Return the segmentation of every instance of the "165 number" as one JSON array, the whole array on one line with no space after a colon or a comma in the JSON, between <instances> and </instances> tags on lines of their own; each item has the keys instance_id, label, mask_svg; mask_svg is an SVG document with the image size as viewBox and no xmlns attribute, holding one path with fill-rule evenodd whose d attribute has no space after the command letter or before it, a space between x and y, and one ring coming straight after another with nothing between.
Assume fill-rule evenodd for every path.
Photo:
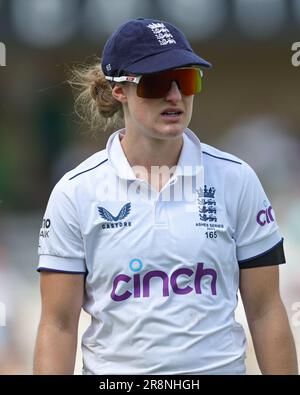
<instances>
[{"instance_id":1,"label":"165 number","mask_svg":"<svg viewBox=\"0 0 300 395\"><path fill-rule=\"evenodd\" d=\"M205 233L207 238L209 239L213 239L217 238L217 232L215 231L210 231Z\"/></svg>"}]
</instances>

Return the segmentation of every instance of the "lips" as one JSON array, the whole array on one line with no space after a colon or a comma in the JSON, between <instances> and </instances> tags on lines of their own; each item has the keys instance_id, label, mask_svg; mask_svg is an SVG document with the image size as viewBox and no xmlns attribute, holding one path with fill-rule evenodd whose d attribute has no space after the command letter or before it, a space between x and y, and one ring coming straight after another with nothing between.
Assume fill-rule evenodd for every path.
<instances>
[{"instance_id":1,"label":"lips","mask_svg":"<svg viewBox=\"0 0 300 395\"><path fill-rule=\"evenodd\" d=\"M162 117L164 121L170 122L172 123L180 121L183 111L179 108L166 108L161 114Z\"/></svg>"},{"instance_id":2,"label":"lips","mask_svg":"<svg viewBox=\"0 0 300 395\"><path fill-rule=\"evenodd\" d=\"M176 117L181 115L184 112L181 109L177 108L168 108L164 110L161 114L161 115L166 116Z\"/></svg>"}]
</instances>

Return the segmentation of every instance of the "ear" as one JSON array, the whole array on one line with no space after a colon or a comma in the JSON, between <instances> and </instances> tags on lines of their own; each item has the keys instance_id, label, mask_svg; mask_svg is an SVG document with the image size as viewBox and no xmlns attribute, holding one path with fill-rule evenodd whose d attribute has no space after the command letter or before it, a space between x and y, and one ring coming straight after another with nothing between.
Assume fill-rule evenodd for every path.
<instances>
[{"instance_id":1,"label":"ear","mask_svg":"<svg viewBox=\"0 0 300 395\"><path fill-rule=\"evenodd\" d=\"M113 88L112 89L112 94L114 98L118 101L122 103L126 103L127 101L127 99L126 88L124 84L117 84L119 83L115 84Z\"/></svg>"}]
</instances>

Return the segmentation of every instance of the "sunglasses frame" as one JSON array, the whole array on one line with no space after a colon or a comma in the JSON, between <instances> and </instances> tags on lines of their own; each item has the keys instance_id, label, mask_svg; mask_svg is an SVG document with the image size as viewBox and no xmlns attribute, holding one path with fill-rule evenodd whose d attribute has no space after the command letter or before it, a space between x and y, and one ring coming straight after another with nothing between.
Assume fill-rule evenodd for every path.
<instances>
[{"instance_id":1,"label":"sunglasses frame","mask_svg":"<svg viewBox=\"0 0 300 395\"><path fill-rule=\"evenodd\" d=\"M140 76L127 76L113 77L105 76L106 79L113 82L130 82L138 84L140 81L142 77L142 75L138 75Z\"/></svg>"},{"instance_id":2,"label":"sunglasses frame","mask_svg":"<svg viewBox=\"0 0 300 395\"><path fill-rule=\"evenodd\" d=\"M117 77L105 76L106 79L112 82L129 82L137 84L139 84L140 81L143 76L144 75L139 75L135 76L123 76ZM199 71L200 73L200 78L204 77L203 76L203 71L199 68L195 68L197 67L192 68L182 67L184 68L172 69L173 70L180 70L195 69ZM160 72L156 72L158 73L151 73L154 74L159 74ZM164 71L168 71L169 70L165 70L161 72L163 73Z\"/></svg>"}]
</instances>

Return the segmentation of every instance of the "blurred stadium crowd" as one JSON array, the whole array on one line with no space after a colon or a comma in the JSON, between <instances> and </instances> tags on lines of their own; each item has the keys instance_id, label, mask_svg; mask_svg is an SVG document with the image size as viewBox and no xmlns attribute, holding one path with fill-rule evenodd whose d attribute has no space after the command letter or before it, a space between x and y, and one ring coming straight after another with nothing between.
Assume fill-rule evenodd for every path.
<instances>
[{"instance_id":1,"label":"blurred stadium crowd","mask_svg":"<svg viewBox=\"0 0 300 395\"><path fill-rule=\"evenodd\" d=\"M168 20L174 23L186 33L196 51L213 63L213 69L205 72L202 93L196 98L194 114L191 127L204 142L236 155L248 162L257 172L272 203L284 238L287 264L281 267L281 284L282 296L290 318L299 354L300 350L300 320L293 319L295 303L300 302L300 267L298 262L300 253L300 68L292 66L292 44L300 40L300 0L25 0L0 0L0 40L6 47L6 67L0 67L0 316L0 374L31 374L34 342L40 313L39 288L39 276L35 269L37 262L38 233L44 210L51 190L62 175L93 153L104 148L108 137L100 131L97 139L91 138L86 130L80 126L73 113L73 96L66 83L68 68L75 63L87 60L94 55L100 56L105 40L118 25L128 19L141 16ZM249 336L248 373L259 373L251 341ZM80 326L80 334L88 324L88 318L83 314ZM240 304L237 313L241 322L246 325L242 308ZM79 348L76 373L80 373L81 356Z\"/></svg>"}]
</instances>

